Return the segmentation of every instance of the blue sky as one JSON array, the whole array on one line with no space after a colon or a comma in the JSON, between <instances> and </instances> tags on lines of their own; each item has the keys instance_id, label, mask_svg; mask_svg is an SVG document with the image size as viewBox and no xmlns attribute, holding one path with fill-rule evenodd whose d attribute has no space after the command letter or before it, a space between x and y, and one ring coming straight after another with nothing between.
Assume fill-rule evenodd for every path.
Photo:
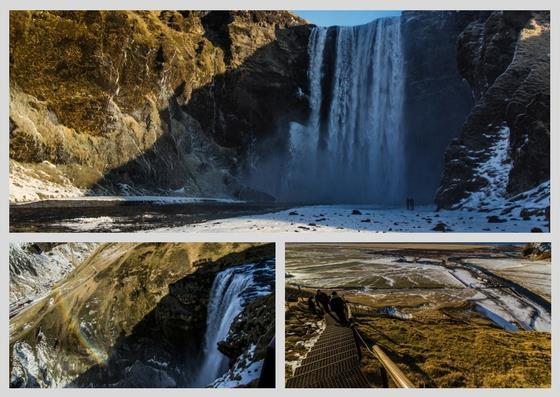
<instances>
[{"instance_id":1,"label":"blue sky","mask_svg":"<svg viewBox=\"0 0 560 397\"><path fill-rule=\"evenodd\" d=\"M319 26L331 26L335 25L344 26L361 25L382 17L397 16L402 13L399 11L384 11L367 10L357 11L351 10L345 11L322 10L318 11L293 11L294 13L310 22Z\"/></svg>"}]
</instances>

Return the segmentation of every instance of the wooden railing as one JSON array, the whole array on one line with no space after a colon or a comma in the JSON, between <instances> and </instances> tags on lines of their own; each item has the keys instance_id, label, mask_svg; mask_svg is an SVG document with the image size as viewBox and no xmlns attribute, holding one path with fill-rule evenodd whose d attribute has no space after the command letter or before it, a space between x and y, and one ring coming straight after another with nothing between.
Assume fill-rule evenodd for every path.
<instances>
[{"instance_id":1,"label":"wooden railing","mask_svg":"<svg viewBox=\"0 0 560 397\"><path fill-rule=\"evenodd\" d=\"M414 385L403 372L388 356L379 345L373 345L371 349L368 346L355 326L352 326L353 330L357 340L365 347L368 352L380 362L381 366L381 376L384 387L388 387L388 376L390 377L395 385L400 388L415 388ZM347 306L348 318L352 318L351 304L347 303L346 308Z\"/></svg>"},{"instance_id":2,"label":"wooden railing","mask_svg":"<svg viewBox=\"0 0 560 397\"><path fill-rule=\"evenodd\" d=\"M386 354L379 345L374 345L372 348L372 352L377 358L380 362L387 373L391 378L397 387L402 388L414 388L414 385L402 371Z\"/></svg>"}]
</instances>

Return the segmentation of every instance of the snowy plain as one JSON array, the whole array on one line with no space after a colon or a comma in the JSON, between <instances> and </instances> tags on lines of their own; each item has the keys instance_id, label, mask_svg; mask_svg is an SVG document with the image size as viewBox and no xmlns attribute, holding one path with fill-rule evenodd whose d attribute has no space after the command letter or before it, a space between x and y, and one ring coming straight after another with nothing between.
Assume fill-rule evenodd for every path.
<instances>
[{"instance_id":1,"label":"snowy plain","mask_svg":"<svg viewBox=\"0 0 560 397\"><path fill-rule=\"evenodd\" d=\"M534 217L528 220L514 217L498 223L490 223L488 217L495 214L491 212L482 212L471 210L444 210L436 211L433 206L421 206L412 211L402 208L341 205L317 205L294 208L271 213L214 220L206 222L167 228L156 229L156 231L193 232L332 232L433 232L438 224L444 224L436 231L461 232L529 232L535 228L539 229L544 232L548 231L548 223L544 217Z\"/></svg>"},{"instance_id":2,"label":"snowy plain","mask_svg":"<svg viewBox=\"0 0 560 397\"><path fill-rule=\"evenodd\" d=\"M369 296L375 302L399 302L401 296L414 297L422 297L428 306L437 307L441 302L452 301L467 301L472 303L473 309L504 329L514 331L518 329L551 332L551 312L540 304L504 285L497 285L493 277L459 263L448 262L445 266L437 260L411 256L401 257L378 255L368 250L355 249L350 263L340 264L340 255L351 255L352 247L343 252L339 250L311 251L311 257L300 251L296 253L287 252L287 270L290 276L287 283L313 288L345 288L355 294ZM517 269L516 277L531 279L537 271L539 284L551 283L550 274L541 268L545 265L538 260L533 269L530 262L521 258L504 260L503 258L470 258L466 255L463 260L471 262L485 263L485 267L495 274L500 274L500 270ZM392 315L389 309L386 314ZM492 267L487 264L493 262Z\"/></svg>"}]
</instances>

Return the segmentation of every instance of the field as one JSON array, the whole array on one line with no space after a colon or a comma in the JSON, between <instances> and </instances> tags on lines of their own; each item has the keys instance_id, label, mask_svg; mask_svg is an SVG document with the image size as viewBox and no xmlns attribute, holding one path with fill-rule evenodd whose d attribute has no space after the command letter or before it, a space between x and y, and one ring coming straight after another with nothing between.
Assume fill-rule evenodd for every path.
<instances>
[{"instance_id":1,"label":"field","mask_svg":"<svg viewBox=\"0 0 560 397\"><path fill-rule=\"evenodd\" d=\"M322 317L312 315L307 308L306 300L318 287L328 292L335 290L344 295L353 315L355 325L370 348L375 344L381 347L417 387L549 387L551 382L550 302L547 293L550 283L550 260L532 261L520 257L521 246L388 244L382 245L364 244L332 245L295 244L287 246L286 372L289 377L312 346L323 325ZM372 386L381 386L380 363L363 349L362 369Z\"/></svg>"}]
</instances>

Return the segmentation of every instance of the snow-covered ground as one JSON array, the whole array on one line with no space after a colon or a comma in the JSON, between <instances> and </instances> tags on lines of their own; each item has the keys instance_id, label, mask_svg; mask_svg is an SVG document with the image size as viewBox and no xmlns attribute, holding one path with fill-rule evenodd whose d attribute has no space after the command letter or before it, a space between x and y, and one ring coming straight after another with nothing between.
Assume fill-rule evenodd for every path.
<instances>
[{"instance_id":1,"label":"snow-covered ground","mask_svg":"<svg viewBox=\"0 0 560 397\"><path fill-rule=\"evenodd\" d=\"M468 262L483 267L500 276L509 279L539 295L550 300L551 296L551 270L552 268L550 260L538 260L534 261L522 259L506 258L495 259L479 258L469 258Z\"/></svg>"},{"instance_id":2,"label":"snow-covered ground","mask_svg":"<svg viewBox=\"0 0 560 397\"><path fill-rule=\"evenodd\" d=\"M330 253L323 254L314 252L314 258L301 257L297 259L289 258L290 264L289 271L293 278L289 279L291 283L295 282L299 285L317 288L351 288L357 286L364 288L386 289L399 288L413 288L417 287L426 288L459 287L463 285L447 272L442 270L441 266L428 263L423 263L419 260L406 262L401 262L398 257L385 256L381 257L370 254L366 252L359 256L354 253L351 258L346 261L339 260L346 252L342 252L335 257L330 257ZM321 261L321 265L314 265L312 261Z\"/></svg>"},{"instance_id":3,"label":"snow-covered ground","mask_svg":"<svg viewBox=\"0 0 560 397\"><path fill-rule=\"evenodd\" d=\"M250 348L239 357L231 368L227 372L211 383L210 387L217 388L233 388L246 385L259 378L263 366L264 360L255 360L255 353L256 347L253 343Z\"/></svg>"},{"instance_id":4,"label":"snow-covered ground","mask_svg":"<svg viewBox=\"0 0 560 397\"><path fill-rule=\"evenodd\" d=\"M293 360L288 360L284 363L292 369L293 374L297 368L300 367L302 362L307 356L326 328L326 323L323 319L314 323L305 324L317 329L317 333L311 338L297 342L299 347L304 347L304 354L296 353L296 358ZM286 336L290 336L290 334L286 332Z\"/></svg>"},{"instance_id":5,"label":"snow-covered ground","mask_svg":"<svg viewBox=\"0 0 560 397\"><path fill-rule=\"evenodd\" d=\"M454 208L459 209L471 209L479 211L494 211L503 218L521 217L520 211L524 209L529 210L544 209L550 205L550 181L544 182L532 189L508 198L507 190L510 172L513 166L509 151L510 131L505 123L494 135L484 135L488 137L495 136L495 143L490 147L487 160L480 163L474 171L476 176L486 181L486 185L476 192L472 192ZM497 213L496 209L501 209L503 213Z\"/></svg>"},{"instance_id":6,"label":"snow-covered ground","mask_svg":"<svg viewBox=\"0 0 560 397\"><path fill-rule=\"evenodd\" d=\"M287 250L287 270L290 274L289 283L311 288L349 288L352 294L370 297L374 304L386 305L387 314L393 315L392 310L399 307L398 303L424 301L430 305L438 305L445 302L471 302L474 309L502 328L512 331L519 329L551 332L551 313L532 297L524 295L493 277L469 265L446 261L445 265L437 258L422 258L419 251L418 257L377 254L369 249L350 246L339 245L328 249L318 246L314 249L304 250ZM470 258L466 255L464 262L475 263L504 278L517 282L516 278L526 278L525 283L551 286L550 265L544 269L545 264L536 264L534 270L526 259L482 258Z\"/></svg>"},{"instance_id":7,"label":"snow-covered ground","mask_svg":"<svg viewBox=\"0 0 560 397\"><path fill-rule=\"evenodd\" d=\"M451 271L452 274L466 286L464 287L475 289L478 293L468 300L475 302L475 307L478 312L485 315L492 321L506 330L515 330L519 327L526 330L532 330L546 332L550 332L551 324L551 316L543 307L525 297L517 294L508 289L493 288L489 288L487 284L487 280L474 274L468 270L459 268Z\"/></svg>"},{"instance_id":8,"label":"snow-covered ground","mask_svg":"<svg viewBox=\"0 0 560 397\"><path fill-rule=\"evenodd\" d=\"M48 199L57 199L69 197L77 197L85 195L85 190L78 188L52 164L46 161L40 164L34 169L27 168L15 161L10 161L9 190L9 199L10 203L30 202Z\"/></svg>"},{"instance_id":9,"label":"snow-covered ground","mask_svg":"<svg viewBox=\"0 0 560 397\"><path fill-rule=\"evenodd\" d=\"M479 165L474 171L475 175L484 179L487 181L487 185L479 191L472 193L457 206L460 208L472 208L479 209L496 208L503 204L510 172L512 167L512 163L508 152L510 132L508 126L502 126L496 134L496 141L489 151L489 156L487 160Z\"/></svg>"},{"instance_id":10,"label":"snow-covered ground","mask_svg":"<svg viewBox=\"0 0 560 397\"><path fill-rule=\"evenodd\" d=\"M57 222L56 225L60 227L72 229L73 231L80 232L95 232L101 230L105 230L109 229L109 228L115 232L119 232L120 230L118 226L118 218L111 217L107 216L102 216L98 217L90 217L80 218L72 220Z\"/></svg>"},{"instance_id":11,"label":"snow-covered ground","mask_svg":"<svg viewBox=\"0 0 560 397\"><path fill-rule=\"evenodd\" d=\"M489 223L488 217L497 213L462 210L445 210L435 211L434 206L422 206L411 212L403 208L339 205L316 205L296 208L265 214L215 220L202 223L157 229L157 231L216 232L365 232L433 232L439 223L445 224L436 229L457 232L529 232L534 228L538 228L544 232L548 231L547 221L542 217L533 217L529 220L523 220L513 216L500 223Z\"/></svg>"},{"instance_id":12,"label":"snow-covered ground","mask_svg":"<svg viewBox=\"0 0 560 397\"><path fill-rule=\"evenodd\" d=\"M27 248L28 243L11 243L9 257L10 279L10 305L37 299L50 291L53 285L90 256L99 245L95 243L67 243L58 245L46 252L37 253Z\"/></svg>"}]
</instances>

